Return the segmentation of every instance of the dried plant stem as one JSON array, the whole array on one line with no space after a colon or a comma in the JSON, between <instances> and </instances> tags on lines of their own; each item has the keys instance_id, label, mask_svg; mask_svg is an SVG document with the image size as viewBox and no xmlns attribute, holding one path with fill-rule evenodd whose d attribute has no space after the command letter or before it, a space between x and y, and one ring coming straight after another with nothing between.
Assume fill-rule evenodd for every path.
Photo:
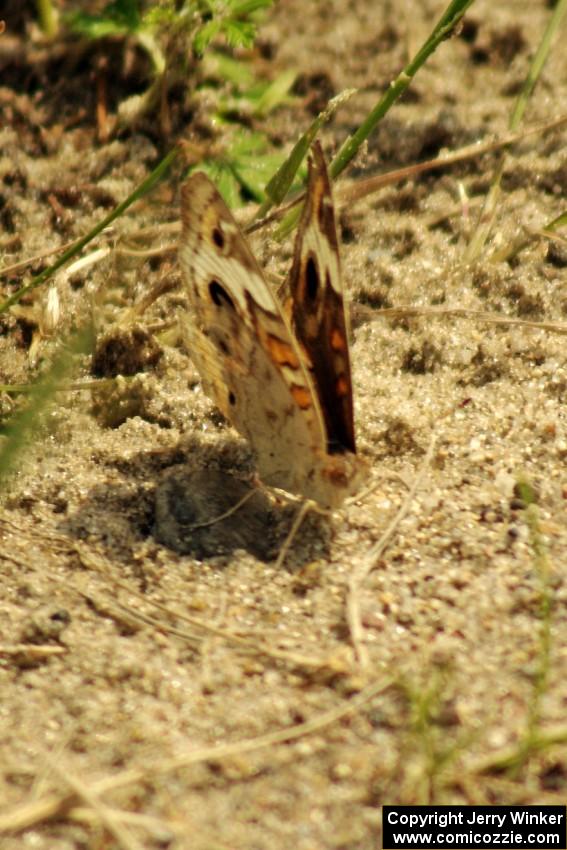
<instances>
[{"instance_id":1,"label":"dried plant stem","mask_svg":"<svg viewBox=\"0 0 567 850\"><path fill-rule=\"evenodd\" d=\"M130 769L91 783L89 787L90 794L99 797L108 792L140 783L146 783L160 775L169 774L198 763L220 760L294 741L319 731L361 710L375 697L386 690L392 683L391 678L383 678L370 684L349 701L316 716L312 719L291 727L276 730L260 736L220 745L195 749L169 760L138 768ZM48 820L70 814L77 801L77 793L72 791L68 793L50 794L41 799L23 805L0 817L0 834L20 832Z\"/></svg>"},{"instance_id":2,"label":"dried plant stem","mask_svg":"<svg viewBox=\"0 0 567 850\"><path fill-rule=\"evenodd\" d=\"M364 311L367 320L375 320L381 318L416 317L430 317L435 318L452 317L463 318L485 323L506 326L517 326L554 333L561 335L567 335L567 322L540 322L511 317L504 317L486 312L461 308L399 306L401 307Z\"/></svg>"},{"instance_id":3,"label":"dried plant stem","mask_svg":"<svg viewBox=\"0 0 567 850\"><path fill-rule=\"evenodd\" d=\"M70 787L77 797L81 799L95 812L102 823L107 830L124 850L143 850L142 846L125 827L120 821L119 816L109 807L100 801L99 797L92 787L78 779L52 759L50 759L50 768Z\"/></svg>"}]
</instances>

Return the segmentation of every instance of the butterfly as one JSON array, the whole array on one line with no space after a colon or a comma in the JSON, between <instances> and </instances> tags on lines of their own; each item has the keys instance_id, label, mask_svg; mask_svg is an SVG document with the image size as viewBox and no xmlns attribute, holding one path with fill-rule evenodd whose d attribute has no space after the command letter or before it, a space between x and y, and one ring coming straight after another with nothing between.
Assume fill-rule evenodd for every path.
<instances>
[{"instance_id":1,"label":"butterfly","mask_svg":"<svg viewBox=\"0 0 567 850\"><path fill-rule=\"evenodd\" d=\"M179 254L190 309L186 327L191 356L203 380L204 389L223 414L250 444L262 482L315 501L324 508L336 508L361 486L367 465L356 453L347 311L341 276L339 250L329 176L320 143L314 143L309 162L306 198L298 230L285 303L281 303L267 282L236 221L211 181L202 172L193 173L181 187L182 230Z\"/></svg>"}]
</instances>

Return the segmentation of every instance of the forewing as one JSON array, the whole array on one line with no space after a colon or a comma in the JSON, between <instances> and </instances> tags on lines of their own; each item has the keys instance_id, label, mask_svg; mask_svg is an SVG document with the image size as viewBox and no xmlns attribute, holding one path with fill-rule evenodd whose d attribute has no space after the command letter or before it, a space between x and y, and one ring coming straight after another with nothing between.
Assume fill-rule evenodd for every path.
<instances>
[{"instance_id":1,"label":"forewing","mask_svg":"<svg viewBox=\"0 0 567 850\"><path fill-rule=\"evenodd\" d=\"M325 451L325 429L316 393L288 323L234 219L217 191L205 175L197 173L187 180L181 190L182 220L180 259L192 312L187 327L193 359L203 379L206 390L223 413L249 441L256 456L259 473L265 482L299 493L315 456Z\"/></svg>"},{"instance_id":2,"label":"forewing","mask_svg":"<svg viewBox=\"0 0 567 850\"><path fill-rule=\"evenodd\" d=\"M304 349L311 368L311 376L316 388L326 428L327 450L331 455L355 451L355 441L351 371L349 353L349 325L341 276L339 250L330 182L320 143L315 143L312 149L306 198L297 236L289 286L292 303L291 310L292 324L296 337Z\"/></svg>"}]
</instances>

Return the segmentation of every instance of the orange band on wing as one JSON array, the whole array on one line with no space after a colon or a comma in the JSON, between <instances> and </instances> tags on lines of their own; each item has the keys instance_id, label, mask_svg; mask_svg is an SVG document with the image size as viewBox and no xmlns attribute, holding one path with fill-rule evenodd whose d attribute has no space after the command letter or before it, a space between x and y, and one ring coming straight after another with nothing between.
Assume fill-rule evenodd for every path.
<instances>
[{"instance_id":1,"label":"orange band on wing","mask_svg":"<svg viewBox=\"0 0 567 850\"><path fill-rule=\"evenodd\" d=\"M331 340L330 338L331 347L334 351L341 352L345 352L347 348L346 340L343 334L339 328L334 328L331 333Z\"/></svg>"},{"instance_id":2,"label":"orange band on wing","mask_svg":"<svg viewBox=\"0 0 567 850\"><path fill-rule=\"evenodd\" d=\"M341 398L346 397L350 392L350 386L347 380L344 375L340 375L337 379L335 383L335 388L337 395Z\"/></svg>"},{"instance_id":3,"label":"orange band on wing","mask_svg":"<svg viewBox=\"0 0 567 850\"><path fill-rule=\"evenodd\" d=\"M311 394L307 388L296 385L292 385L291 390L292 395L296 402L299 407L304 410L309 408L312 404Z\"/></svg>"},{"instance_id":4,"label":"orange band on wing","mask_svg":"<svg viewBox=\"0 0 567 850\"><path fill-rule=\"evenodd\" d=\"M287 366L295 370L299 368L299 361L296 354L293 349L288 343L273 335L268 334L266 338L266 342L272 361L281 366Z\"/></svg>"}]
</instances>

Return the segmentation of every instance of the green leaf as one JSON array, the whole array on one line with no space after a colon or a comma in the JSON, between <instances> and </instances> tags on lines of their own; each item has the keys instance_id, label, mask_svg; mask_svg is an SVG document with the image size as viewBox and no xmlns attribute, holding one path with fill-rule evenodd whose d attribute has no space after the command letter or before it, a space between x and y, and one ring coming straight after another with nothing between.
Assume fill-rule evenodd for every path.
<instances>
[{"instance_id":1,"label":"green leaf","mask_svg":"<svg viewBox=\"0 0 567 850\"><path fill-rule=\"evenodd\" d=\"M243 17L248 16L261 9L269 8L272 4L273 0L239 0L235 0L235 2L231 3L232 15L235 17Z\"/></svg>"},{"instance_id":2,"label":"green leaf","mask_svg":"<svg viewBox=\"0 0 567 850\"><path fill-rule=\"evenodd\" d=\"M526 478L520 478L516 485L516 489L519 496L523 501L527 505L537 504L537 492L531 483Z\"/></svg>"},{"instance_id":3,"label":"green leaf","mask_svg":"<svg viewBox=\"0 0 567 850\"><path fill-rule=\"evenodd\" d=\"M553 231L557 230L567 225L567 210L554 219L544 226L543 230Z\"/></svg>"},{"instance_id":4,"label":"green leaf","mask_svg":"<svg viewBox=\"0 0 567 850\"><path fill-rule=\"evenodd\" d=\"M98 18L79 12L66 15L64 19L70 30L93 40L104 38L113 35L124 35L128 34L128 30L111 19Z\"/></svg>"},{"instance_id":5,"label":"green leaf","mask_svg":"<svg viewBox=\"0 0 567 850\"><path fill-rule=\"evenodd\" d=\"M240 185L229 164L218 160L205 160L190 172L199 171L204 172L216 186L225 201L230 208L236 208L242 205L242 201L240 189Z\"/></svg>"},{"instance_id":6,"label":"green leaf","mask_svg":"<svg viewBox=\"0 0 567 850\"><path fill-rule=\"evenodd\" d=\"M265 197L265 185L268 178L282 161L282 154L267 154L263 156L248 159L234 160L233 167L240 183L256 201L261 202Z\"/></svg>"},{"instance_id":7,"label":"green leaf","mask_svg":"<svg viewBox=\"0 0 567 850\"><path fill-rule=\"evenodd\" d=\"M292 86L295 81L297 74L295 70L290 69L280 74L275 80L267 85L261 95L257 100L255 106L254 111L258 116L263 117L285 101Z\"/></svg>"},{"instance_id":8,"label":"green leaf","mask_svg":"<svg viewBox=\"0 0 567 850\"><path fill-rule=\"evenodd\" d=\"M241 60L237 60L219 51L210 50L207 54L204 60L204 71L206 75L215 76L220 77L225 80L240 88L253 85L254 77L254 73L246 63Z\"/></svg>"},{"instance_id":9,"label":"green leaf","mask_svg":"<svg viewBox=\"0 0 567 850\"><path fill-rule=\"evenodd\" d=\"M291 152L280 168L272 177L266 186L266 192L268 199L262 206L258 212L256 218L264 217L272 205L281 203L287 194L297 172L317 134L324 123L328 122L338 108L355 93L355 89L347 89L330 100L326 106L313 121L305 133L299 138Z\"/></svg>"},{"instance_id":10,"label":"green leaf","mask_svg":"<svg viewBox=\"0 0 567 850\"><path fill-rule=\"evenodd\" d=\"M137 0L115 0L105 7L99 15L91 15L81 12L70 13L65 19L69 27L74 31L93 39L102 38L111 35L121 35L134 33L141 27L141 16Z\"/></svg>"},{"instance_id":11,"label":"green leaf","mask_svg":"<svg viewBox=\"0 0 567 850\"><path fill-rule=\"evenodd\" d=\"M256 33L256 28L253 23L237 20L227 19L222 22L222 30L227 40L228 44L232 47L242 47L249 48L253 46L254 40Z\"/></svg>"},{"instance_id":12,"label":"green leaf","mask_svg":"<svg viewBox=\"0 0 567 850\"><path fill-rule=\"evenodd\" d=\"M231 159L237 159L249 156L256 156L262 153L266 150L267 143L266 138L263 134L251 132L243 129L233 133L232 142L230 149Z\"/></svg>"},{"instance_id":13,"label":"green leaf","mask_svg":"<svg viewBox=\"0 0 567 850\"><path fill-rule=\"evenodd\" d=\"M117 20L121 20L129 29L133 30L139 27L141 23L141 15L138 0L115 0L106 7L106 12L109 17L113 17Z\"/></svg>"},{"instance_id":14,"label":"green leaf","mask_svg":"<svg viewBox=\"0 0 567 850\"><path fill-rule=\"evenodd\" d=\"M200 56L202 55L209 44L220 31L222 24L221 20L218 18L213 18L198 30L193 40L193 48L196 54Z\"/></svg>"}]
</instances>

